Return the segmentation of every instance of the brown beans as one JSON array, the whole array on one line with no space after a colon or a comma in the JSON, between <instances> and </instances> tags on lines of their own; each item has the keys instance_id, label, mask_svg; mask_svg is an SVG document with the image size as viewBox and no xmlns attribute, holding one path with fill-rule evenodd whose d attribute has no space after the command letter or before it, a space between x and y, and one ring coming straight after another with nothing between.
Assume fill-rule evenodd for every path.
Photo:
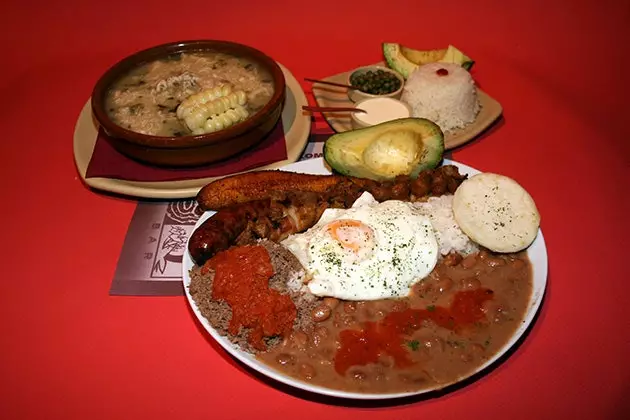
<instances>
[{"instance_id":1,"label":"brown beans","mask_svg":"<svg viewBox=\"0 0 630 420\"><path fill-rule=\"evenodd\" d=\"M351 378L357 381L362 381L366 380L368 376L367 375L366 373L360 370L356 369L353 370L349 372Z\"/></svg>"},{"instance_id":2,"label":"brown beans","mask_svg":"<svg viewBox=\"0 0 630 420\"><path fill-rule=\"evenodd\" d=\"M332 311L330 307L323 303L315 307L311 312L311 317L314 322L322 322L328 319L331 315Z\"/></svg>"},{"instance_id":3,"label":"brown beans","mask_svg":"<svg viewBox=\"0 0 630 420\"><path fill-rule=\"evenodd\" d=\"M361 312L361 316L366 319L371 319L374 317L374 313L373 309L369 306L365 306L362 310Z\"/></svg>"},{"instance_id":4,"label":"brown beans","mask_svg":"<svg viewBox=\"0 0 630 420\"><path fill-rule=\"evenodd\" d=\"M301 363L298 369L298 373L302 378L307 379L311 379L316 376L316 372L315 368L311 365L306 363Z\"/></svg>"},{"instance_id":5,"label":"brown beans","mask_svg":"<svg viewBox=\"0 0 630 420\"><path fill-rule=\"evenodd\" d=\"M471 353L476 357L480 357L484 355L485 353L485 347L477 343L473 343L470 347Z\"/></svg>"},{"instance_id":6,"label":"brown beans","mask_svg":"<svg viewBox=\"0 0 630 420\"><path fill-rule=\"evenodd\" d=\"M343 324L348 327L353 328L354 328L358 327L358 323L354 317L349 315L343 317Z\"/></svg>"},{"instance_id":7,"label":"brown beans","mask_svg":"<svg viewBox=\"0 0 630 420\"><path fill-rule=\"evenodd\" d=\"M389 368L393 367L395 364L395 360L393 357L385 355L381 355L378 360L378 364L384 367Z\"/></svg>"},{"instance_id":8,"label":"brown beans","mask_svg":"<svg viewBox=\"0 0 630 420\"><path fill-rule=\"evenodd\" d=\"M502 254L485 251L480 251L467 256L460 254L444 255L431 273L413 285L411 295L393 299L352 301L329 298L312 301L303 310L308 326L298 326L299 333L286 335L287 345L272 347L259 358L275 368L311 384L326 385L334 381L334 386L348 391L371 392L394 392L424 388L428 385L444 384L466 374L492 357L519 325L527 308L532 289L530 264L525 253L508 253ZM395 358L383 352L377 356L355 361L341 376L336 373L336 362L349 349L341 343L354 347L355 343L345 340L365 336L357 332L364 330L369 334L374 326L377 333L385 330L380 327L400 329L401 334L394 344L413 363L409 366L398 366ZM449 309L461 295L463 303L470 303L470 307L461 306L461 310L483 311L474 323L460 330L456 322L444 328ZM493 298L477 300L476 293L487 292ZM301 317L296 324L305 325ZM381 321L389 316L387 323ZM456 317L455 308L451 314Z\"/></svg>"},{"instance_id":9,"label":"brown beans","mask_svg":"<svg viewBox=\"0 0 630 420\"><path fill-rule=\"evenodd\" d=\"M327 347L323 347L325 348L319 349L318 353L321 359L320 360L320 365L328 366L333 364L334 360L335 352L333 348Z\"/></svg>"},{"instance_id":10,"label":"brown beans","mask_svg":"<svg viewBox=\"0 0 630 420\"><path fill-rule=\"evenodd\" d=\"M340 302L340 300L336 298L331 297L327 297L323 299L323 303L328 306L331 310L336 308Z\"/></svg>"},{"instance_id":11,"label":"brown beans","mask_svg":"<svg viewBox=\"0 0 630 420\"><path fill-rule=\"evenodd\" d=\"M295 364L295 358L293 355L285 353L280 353L276 358L276 362L281 365L285 366L286 365L291 365Z\"/></svg>"},{"instance_id":12,"label":"brown beans","mask_svg":"<svg viewBox=\"0 0 630 420\"><path fill-rule=\"evenodd\" d=\"M468 363L474 360L474 359L473 355L467 352L460 354L460 358L463 362Z\"/></svg>"},{"instance_id":13,"label":"brown beans","mask_svg":"<svg viewBox=\"0 0 630 420\"><path fill-rule=\"evenodd\" d=\"M405 310L409 307L408 303L404 300L397 300L392 304L391 309L392 312L401 312Z\"/></svg>"},{"instance_id":14,"label":"brown beans","mask_svg":"<svg viewBox=\"0 0 630 420\"><path fill-rule=\"evenodd\" d=\"M455 266L461 262L463 258L460 254L455 252L450 253L444 257L444 263L445 265L450 267Z\"/></svg>"},{"instance_id":15,"label":"brown beans","mask_svg":"<svg viewBox=\"0 0 630 420\"><path fill-rule=\"evenodd\" d=\"M494 314L493 321L498 324L502 323L506 321L509 321L511 317L510 316L509 309L501 305L500 305L495 308Z\"/></svg>"},{"instance_id":16,"label":"brown beans","mask_svg":"<svg viewBox=\"0 0 630 420\"><path fill-rule=\"evenodd\" d=\"M382 372L379 372L374 375L374 380L377 382L383 382L387 380L388 378L386 374Z\"/></svg>"},{"instance_id":17,"label":"brown beans","mask_svg":"<svg viewBox=\"0 0 630 420\"><path fill-rule=\"evenodd\" d=\"M295 331L291 333L291 341L294 346L300 349L304 349L305 348L308 341L308 337L304 332L300 331Z\"/></svg>"},{"instance_id":18,"label":"brown beans","mask_svg":"<svg viewBox=\"0 0 630 420\"><path fill-rule=\"evenodd\" d=\"M449 292L452 289L453 285L453 280L448 277L443 277L436 283L436 288L441 294Z\"/></svg>"},{"instance_id":19,"label":"brown beans","mask_svg":"<svg viewBox=\"0 0 630 420\"><path fill-rule=\"evenodd\" d=\"M484 259L484 262L490 267L495 267L502 266L506 264L505 260L499 257L488 257Z\"/></svg>"},{"instance_id":20,"label":"brown beans","mask_svg":"<svg viewBox=\"0 0 630 420\"><path fill-rule=\"evenodd\" d=\"M463 347L464 351L460 354L460 358L463 362L468 363L483 357L485 352L485 348L481 345L477 343L472 343Z\"/></svg>"},{"instance_id":21,"label":"brown beans","mask_svg":"<svg viewBox=\"0 0 630 420\"><path fill-rule=\"evenodd\" d=\"M432 354L438 353L444 351L445 346L444 342L441 338L437 337L433 337L431 338L425 339L422 341L422 345L426 351L427 350L430 354Z\"/></svg>"},{"instance_id":22,"label":"brown beans","mask_svg":"<svg viewBox=\"0 0 630 420\"><path fill-rule=\"evenodd\" d=\"M517 299L520 294L520 291L517 289L509 289L507 293L508 296L513 299Z\"/></svg>"},{"instance_id":23,"label":"brown beans","mask_svg":"<svg viewBox=\"0 0 630 420\"><path fill-rule=\"evenodd\" d=\"M326 344L326 340L324 340L328 337L329 333L328 329L325 328L325 327L321 327L314 330L311 336L311 341L313 346L317 348L321 347L321 346Z\"/></svg>"},{"instance_id":24,"label":"brown beans","mask_svg":"<svg viewBox=\"0 0 630 420\"><path fill-rule=\"evenodd\" d=\"M361 310L368 306L369 306L367 301L357 301L356 303L355 301L356 308L357 310Z\"/></svg>"},{"instance_id":25,"label":"brown beans","mask_svg":"<svg viewBox=\"0 0 630 420\"><path fill-rule=\"evenodd\" d=\"M477 261L476 262L477 258L475 254L470 254L461 261L461 266L466 269L469 269L475 266Z\"/></svg>"},{"instance_id":26,"label":"brown beans","mask_svg":"<svg viewBox=\"0 0 630 420\"><path fill-rule=\"evenodd\" d=\"M328 337L330 334L329 329L323 326L319 326L314 329L314 333L319 335L322 337Z\"/></svg>"},{"instance_id":27,"label":"brown beans","mask_svg":"<svg viewBox=\"0 0 630 420\"><path fill-rule=\"evenodd\" d=\"M356 303L352 302L347 302L345 303L344 304L344 312L348 313L349 314L354 313L356 310Z\"/></svg>"},{"instance_id":28,"label":"brown beans","mask_svg":"<svg viewBox=\"0 0 630 420\"><path fill-rule=\"evenodd\" d=\"M473 277L469 277L461 280L459 286L461 290L475 290L480 288L481 287L481 283L477 278Z\"/></svg>"},{"instance_id":29,"label":"brown beans","mask_svg":"<svg viewBox=\"0 0 630 420\"><path fill-rule=\"evenodd\" d=\"M413 381L413 377L410 374L406 373L402 373L398 375L399 380L405 383L409 383Z\"/></svg>"},{"instance_id":30,"label":"brown beans","mask_svg":"<svg viewBox=\"0 0 630 420\"><path fill-rule=\"evenodd\" d=\"M432 299L436 292L435 287L436 281L430 278L422 281L413 286L414 295L415 294L421 298L428 299Z\"/></svg>"},{"instance_id":31,"label":"brown beans","mask_svg":"<svg viewBox=\"0 0 630 420\"><path fill-rule=\"evenodd\" d=\"M402 373L398 375L400 381L405 383L422 384L426 383L428 379L428 378L422 375L416 374L404 373Z\"/></svg>"}]
</instances>

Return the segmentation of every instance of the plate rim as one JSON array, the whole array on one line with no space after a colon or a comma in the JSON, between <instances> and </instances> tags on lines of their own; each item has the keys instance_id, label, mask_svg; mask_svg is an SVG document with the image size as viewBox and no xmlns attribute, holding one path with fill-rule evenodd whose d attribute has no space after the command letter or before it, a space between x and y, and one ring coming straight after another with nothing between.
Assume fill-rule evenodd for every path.
<instances>
[{"instance_id":1,"label":"plate rim","mask_svg":"<svg viewBox=\"0 0 630 420\"><path fill-rule=\"evenodd\" d=\"M167 199L193 198L203 186L216 179L235 174L257 170L278 169L299 160L307 144L311 129L311 118L301 112L302 105L307 105L308 101L305 93L300 84L288 68L276 61L284 73L286 84L286 89L291 92L295 100L295 110L287 109L286 102L282 114L294 112L293 123L290 128L285 134L285 141L287 149L287 159L252 169L222 176L173 181L130 181L105 177L86 177L86 171L92 156L97 137L97 124L93 119L89 97L76 120L73 136L73 152L76 169L84 183L93 188L132 197Z\"/></svg>"},{"instance_id":2,"label":"plate rim","mask_svg":"<svg viewBox=\"0 0 630 420\"><path fill-rule=\"evenodd\" d=\"M480 103L482 107L477 118L484 118L485 122L472 132L470 128L457 129L451 133L444 134L445 150L451 150L470 142L477 138L497 121L503 113L503 107L499 102L477 86L477 92ZM318 106L330 106L322 99L323 95L318 93L325 89L330 89L330 87L325 87L313 84L313 96ZM339 131L339 122L335 122L335 118L330 116L330 113L322 113L323 117L331 128L337 133L347 131L352 129L350 126L346 129ZM322 81L331 81L336 78L345 77L357 68L324 77ZM383 61L365 66L388 66ZM352 104L352 101L348 98L348 104ZM484 109L490 110L485 114Z\"/></svg>"},{"instance_id":3,"label":"plate rim","mask_svg":"<svg viewBox=\"0 0 630 420\"><path fill-rule=\"evenodd\" d=\"M189 292L190 277L188 271L194 264L188 251L188 239L182 265L182 282L186 299L197 319L217 343L229 354L252 369L269 378L294 388L313 393L337 398L357 400L387 400L412 397L439 391L466 380L484 371L494 364L519 342L523 338L526 331L534 324L547 289L548 277L548 255L542 230L539 228L535 241L528 247L528 257L530 250L541 254L543 259L535 263L530 260L532 266L533 288L524 319L507 342L493 356L488 359L474 371L453 381L424 390L392 393L362 393L338 390L310 384L284 374L259 361L252 355L236 348L229 340L218 333L201 313ZM292 163L279 170L299 172L303 167L309 172L308 168L321 162L321 167L312 173L330 173L329 169L324 165L322 158L315 158ZM460 162L449 159L443 159L443 165L454 164L471 176L482 171ZM214 215L215 211L205 211L196 223L193 231L197 229L205 220ZM540 288L536 288L537 278L540 282Z\"/></svg>"}]
</instances>

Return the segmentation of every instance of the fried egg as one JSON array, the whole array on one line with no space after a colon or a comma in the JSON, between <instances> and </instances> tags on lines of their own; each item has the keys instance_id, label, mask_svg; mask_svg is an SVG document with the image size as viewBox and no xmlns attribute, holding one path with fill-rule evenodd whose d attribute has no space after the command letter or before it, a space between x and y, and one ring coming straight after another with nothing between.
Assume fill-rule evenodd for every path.
<instances>
[{"instance_id":1,"label":"fried egg","mask_svg":"<svg viewBox=\"0 0 630 420\"><path fill-rule=\"evenodd\" d=\"M438 245L430 220L415 207L403 201L393 200L378 203L367 191L348 209L326 209L317 224L304 233L291 235L282 242L300 261L311 278L307 286L311 293L318 296L328 296L346 300L372 300L405 296L409 293L411 286L428 275L436 265L438 254Z\"/></svg>"}]
</instances>

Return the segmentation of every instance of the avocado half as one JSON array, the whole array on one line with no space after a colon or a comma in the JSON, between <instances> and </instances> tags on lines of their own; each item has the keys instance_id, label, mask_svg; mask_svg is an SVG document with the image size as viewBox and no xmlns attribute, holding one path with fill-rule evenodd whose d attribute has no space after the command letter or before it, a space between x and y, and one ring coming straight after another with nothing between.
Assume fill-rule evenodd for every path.
<instances>
[{"instance_id":1,"label":"avocado half","mask_svg":"<svg viewBox=\"0 0 630 420\"><path fill-rule=\"evenodd\" d=\"M455 47L450 45L445 49L426 50L422 51L412 49L396 43L383 43L382 46L385 59L389 67L401 74L406 80L414 70L421 65L433 62L441 62L458 64L467 70L470 70L474 64L473 60Z\"/></svg>"},{"instance_id":2,"label":"avocado half","mask_svg":"<svg viewBox=\"0 0 630 420\"><path fill-rule=\"evenodd\" d=\"M434 168L441 162L444 150L444 135L438 125L429 120L422 118L403 118L360 129L335 134L325 142L323 151L324 159L334 171L344 175L381 181L394 179L397 175L406 175L416 178L421 170Z\"/></svg>"}]
</instances>

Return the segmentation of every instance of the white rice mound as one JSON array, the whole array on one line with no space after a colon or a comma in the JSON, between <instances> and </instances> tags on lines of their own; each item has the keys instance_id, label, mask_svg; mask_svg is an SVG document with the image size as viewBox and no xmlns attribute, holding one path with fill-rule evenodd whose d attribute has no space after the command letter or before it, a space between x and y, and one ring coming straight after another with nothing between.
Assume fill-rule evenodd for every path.
<instances>
[{"instance_id":1,"label":"white rice mound","mask_svg":"<svg viewBox=\"0 0 630 420\"><path fill-rule=\"evenodd\" d=\"M404 86L401 100L409 105L412 109L412 117L425 118L435 122L446 133L459 128L463 128L474 121L480 109L475 83L468 71L459 65L450 63L428 63L417 68L409 77ZM441 76L436 73L441 69L448 70L448 75Z\"/></svg>"},{"instance_id":2,"label":"white rice mound","mask_svg":"<svg viewBox=\"0 0 630 420\"><path fill-rule=\"evenodd\" d=\"M442 195L444 196L430 197L426 202L416 202L412 204L421 211L423 215L429 218L434 230L441 255L446 255L453 251L465 256L478 251L478 247L460 228L455 219L452 207L453 201L453 195Z\"/></svg>"}]
</instances>

